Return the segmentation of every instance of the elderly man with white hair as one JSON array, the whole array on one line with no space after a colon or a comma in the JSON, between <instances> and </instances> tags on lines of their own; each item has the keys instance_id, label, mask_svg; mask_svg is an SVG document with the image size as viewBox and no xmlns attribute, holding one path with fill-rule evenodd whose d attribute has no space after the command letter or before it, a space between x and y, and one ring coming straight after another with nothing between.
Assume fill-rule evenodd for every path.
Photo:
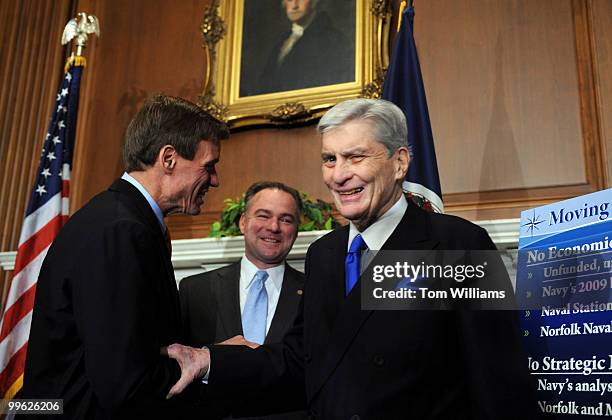
<instances>
[{"instance_id":1,"label":"elderly man with white hair","mask_svg":"<svg viewBox=\"0 0 612 420\"><path fill-rule=\"evenodd\" d=\"M298 383L302 384L310 417L328 419L516 419L537 417L536 409L519 335L517 314L513 311L482 311L459 305L452 310L371 310L363 307L361 290L365 285L360 277L360 260L367 251L396 251L419 250L435 251L496 250L485 229L457 217L426 212L406 199L401 188L410 160L405 116L398 107L384 100L358 99L340 103L327 112L319 122L318 130L322 137L322 177L333 197L337 210L349 221L348 225L334 230L311 245L306 256L306 279L302 305L293 327L280 345L264 345L254 349L243 346L214 346L209 350L197 350L171 345L170 355L180 360L188 356L201 361L200 374L207 370L211 394L227 392L262 393L262 404L279 404L263 398L267 390ZM510 291L509 279L504 274L500 285Z\"/></svg>"}]
</instances>

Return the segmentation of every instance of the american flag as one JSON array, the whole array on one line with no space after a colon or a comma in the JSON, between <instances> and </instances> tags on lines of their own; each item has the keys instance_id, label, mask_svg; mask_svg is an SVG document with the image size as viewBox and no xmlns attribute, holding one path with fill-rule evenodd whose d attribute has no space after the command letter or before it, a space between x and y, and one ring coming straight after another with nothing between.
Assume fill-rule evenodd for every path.
<instances>
[{"instance_id":1,"label":"american flag","mask_svg":"<svg viewBox=\"0 0 612 420\"><path fill-rule=\"evenodd\" d=\"M44 140L35 183L31 193L22 227L13 275L0 327L0 398L10 399L21 389L37 280L41 265L52 242L69 217L69 191L70 175L78 107L80 80L85 61L82 56L70 57L56 99L52 119Z\"/></svg>"}]
</instances>

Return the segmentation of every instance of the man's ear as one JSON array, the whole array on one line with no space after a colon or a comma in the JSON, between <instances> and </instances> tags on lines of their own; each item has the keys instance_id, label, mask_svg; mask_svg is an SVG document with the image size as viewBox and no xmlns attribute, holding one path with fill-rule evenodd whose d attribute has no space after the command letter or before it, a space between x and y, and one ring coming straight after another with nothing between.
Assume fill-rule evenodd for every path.
<instances>
[{"instance_id":1,"label":"man's ear","mask_svg":"<svg viewBox=\"0 0 612 420\"><path fill-rule=\"evenodd\" d=\"M243 213L240 218L239 221L239 227L242 234L244 235L245 229L246 228L245 213Z\"/></svg>"},{"instance_id":2,"label":"man's ear","mask_svg":"<svg viewBox=\"0 0 612 420\"><path fill-rule=\"evenodd\" d=\"M160 150L158 156L158 161L163 169L165 173L169 173L173 171L176 165L177 159L177 154L176 150L173 146L169 145L164 145Z\"/></svg>"},{"instance_id":3,"label":"man's ear","mask_svg":"<svg viewBox=\"0 0 612 420\"><path fill-rule=\"evenodd\" d=\"M396 179L404 179L406 175L410 161L410 157L408 149L405 147L399 147L395 152L393 157L394 161L395 169L395 173Z\"/></svg>"}]
</instances>

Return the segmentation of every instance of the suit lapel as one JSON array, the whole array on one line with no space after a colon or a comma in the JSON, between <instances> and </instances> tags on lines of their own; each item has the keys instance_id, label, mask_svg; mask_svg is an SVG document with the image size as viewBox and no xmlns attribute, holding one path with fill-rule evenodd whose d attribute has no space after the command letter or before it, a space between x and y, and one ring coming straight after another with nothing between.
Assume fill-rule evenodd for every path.
<instances>
[{"instance_id":1,"label":"suit lapel","mask_svg":"<svg viewBox=\"0 0 612 420\"><path fill-rule=\"evenodd\" d=\"M343 347L347 340L347 336L341 337L335 336L338 332L343 335L343 331L338 331L338 317L342 317L346 303L344 279L345 273L344 263L346 254L349 228L346 226L341 229L338 239L334 241L328 249L321 253L323 260L314 262L318 266L310 271L317 277L311 280L307 279L307 291L309 298L316 301L310 305L316 309L312 317L312 327L307 330L311 332L306 342L312 343L311 348L306 350L313 353L311 370L314 374L313 377L312 392L308 392L309 398L313 397L331 374L343 354ZM311 285L315 283L317 287L313 293ZM357 321L352 325L355 327L361 324L361 321Z\"/></svg>"},{"instance_id":2,"label":"suit lapel","mask_svg":"<svg viewBox=\"0 0 612 420\"><path fill-rule=\"evenodd\" d=\"M138 213L141 219L147 223L155 234L155 238L157 243L161 249L163 254L167 254L168 258L163 260L167 271L174 281L174 271L165 238L164 233L156 216L146 199L138 189L128 182L122 179L117 179L108 190L121 193L125 197L126 197L132 206Z\"/></svg>"},{"instance_id":3,"label":"suit lapel","mask_svg":"<svg viewBox=\"0 0 612 420\"><path fill-rule=\"evenodd\" d=\"M175 315L176 317L175 324L181 325L180 306L180 302L171 259L162 228L153 210L146 199L138 189L130 183L122 179L118 179L109 187L109 191L120 194L129 204L130 208L134 209L139 216L139 218L149 226L154 234L157 245L160 249L161 254L166 256L163 261L169 281L164 285L169 289L168 293L172 296Z\"/></svg>"},{"instance_id":4,"label":"suit lapel","mask_svg":"<svg viewBox=\"0 0 612 420\"><path fill-rule=\"evenodd\" d=\"M296 273L285 262L285 270L280 294L276 309L267 335L265 339L265 344L272 343L276 343L282 341L284 334L293 323L296 310L302 295L301 293L303 285L298 278Z\"/></svg>"},{"instance_id":5,"label":"suit lapel","mask_svg":"<svg viewBox=\"0 0 612 420\"><path fill-rule=\"evenodd\" d=\"M240 262L237 262L218 272L215 281L214 291L218 305L218 313L225 332L225 336L230 337L243 334L241 319L239 293L240 269Z\"/></svg>"},{"instance_id":6,"label":"suit lapel","mask_svg":"<svg viewBox=\"0 0 612 420\"><path fill-rule=\"evenodd\" d=\"M326 346L318 350L325 356L318 358L322 362L312 370L318 373L314 380L312 397L320 389L336 368L349 348L354 338L374 311L361 309L361 282L360 280L350 294L344 299L344 261L348 238L348 228L347 233L344 237L344 241L337 241L338 246L333 251L336 270L329 270L329 275L324 276L332 283L340 284L342 297L334 303L340 307L334 324L330 333L328 343L320 342L319 346ZM434 249L439 242L436 238L431 237L428 215L409 201L409 205L401 221L383 246L381 250L403 250ZM377 259L375 257L371 264L375 264Z\"/></svg>"},{"instance_id":7,"label":"suit lapel","mask_svg":"<svg viewBox=\"0 0 612 420\"><path fill-rule=\"evenodd\" d=\"M382 250L423 250L435 248L439 242L438 238L433 237L431 232L429 216L427 212L421 209L408 199L408 207L402 219L394 231L383 246Z\"/></svg>"},{"instance_id":8,"label":"suit lapel","mask_svg":"<svg viewBox=\"0 0 612 420\"><path fill-rule=\"evenodd\" d=\"M331 242L330 246L323 251L317 261L309 261L311 267L307 267L307 278L305 286L307 298L309 302L308 306L316 309L313 313L309 313L308 322L314 328L308 328L305 342L312 343L311 348L306 350L314 354L321 352L321 355L325 354L330 332L335 323L339 311L344 304L345 297L344 292L344 263L346 252L346 244L348 240L348 227L339 228L337 240ZM321 359L317 357L312 360Z\"/></svg>"},{"instance_id":9,"label":"suit lapel","mask_svg":"<svg viewBox=\"0 0 612 420\"><path fill-rule=\"evenodd\" d=\"M108 190L121 193L128 201L134 209L136 209L141 219L147 223L156 233L156 238L163 246L163 248L167 250L165 243L164 234L157 218L153 210L146 199L138 189L128 182L122 179L117 179Z\"/></svg>"}]
</instances>

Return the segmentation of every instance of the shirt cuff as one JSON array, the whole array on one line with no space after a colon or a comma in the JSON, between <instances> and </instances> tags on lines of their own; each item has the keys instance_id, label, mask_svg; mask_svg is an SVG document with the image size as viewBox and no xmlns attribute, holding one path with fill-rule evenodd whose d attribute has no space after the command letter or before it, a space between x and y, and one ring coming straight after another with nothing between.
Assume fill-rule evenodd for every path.
<instances>
[{"instance_id":1,"label":"shirt cuff","mask_svg":"<svg viewBox=\"0 0 612 420\"><path fill-rule=\"evenodd\" d=\"M205 374L201 379L201 381L202 383L207 385L208 383L211 366L210 367L211 363L209 362L208 368L206 373ZM210 351L208 347L206 346L204 346L200 349L204 349L209 350L209 353L210 355Z\"/></svg>"}]
</instances>

